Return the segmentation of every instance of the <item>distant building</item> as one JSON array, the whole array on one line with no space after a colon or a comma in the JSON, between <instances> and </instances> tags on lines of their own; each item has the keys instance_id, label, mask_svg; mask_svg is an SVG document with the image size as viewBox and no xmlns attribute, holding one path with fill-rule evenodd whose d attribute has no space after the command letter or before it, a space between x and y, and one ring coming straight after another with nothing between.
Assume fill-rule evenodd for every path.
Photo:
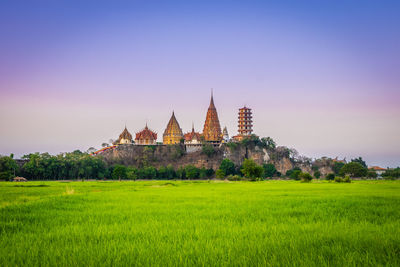
<instances>
[{"instance_id":1,"label":"distant building","mask_svg":"<svg viewBox=\"0 0 400 267\"><path fill-rule=\"evenodd\" d=\"M202 145L202 141L201 134L197 132L195 132L194 127L194 125L192 125L192 131L184 135L184 143L186 147L186 150L188 153L196 151L201 150Z\"/></svg>"},{"instance_id":2,"label":"distant building","mask_svg":"<svg viewBox=\"0 0 400 267\"><path fill-rule=\"evenodd\" d=\"M221 129L218 117L218 114L214 104L213 98L213 94L211 94L211 99L210 104L208 109L204 126L203 131L204 140L209 143L215 144L219 144L222 140L222 136Z\"/></svg>"},{"instance_id":3,"label":"distant building","mask_svg":"<svg viewBox=\"0 0 400 267\"><path fill-rule=\"evenodd\" d=\"M179 144L181 140L183 137L183 133L175 116L173 112L171 117L164 132L163 137L163 144Z\"/></svg>"},{"instance_id":4,"label":"distant building","mask_svg":"<svg viewBox=\"0 0 400 267\"><path fill-rule=\"evenodd\" d=\"M382 177L382 175L387 169L377 166L374 166L370 167L367 169L375 171L378 176L378 177Z\"/></svg>"},{"instance_id":5,"label":"distant building","mask_svg":"<svg viewBox=\"0 0 400 267\"><path fill-rule=\"evenodd\" d=\"M245 106L244 107L239 109L238 116L238 135L237 135L233 137L236 141L240 141L247 137L251 135L253 131L252 126L253 128L252 113L251 109Z\"/></svg>"},{"instance_id":6,"label":"distant building","mask_svg":"<svg viewBox=\"0 0 400 267\"><path fill-rule=\"evenodd\" d=\"M138 145L156 145L157 143L157 133L154 132L148 128L147 123L144 129L136 134L135 143Z\"/></svg>"},{"instance_id":7,"label":"distant building","mask_svg":"<svg viewBox=\"0 0 400 267\"><path fill-rule=\"evenodd\" d=\"M132 136L125 126L125 128L121 134L120 133L119 138L114 142L117 144L131 144L133 143Z\"/></svg>"}]
</instances>

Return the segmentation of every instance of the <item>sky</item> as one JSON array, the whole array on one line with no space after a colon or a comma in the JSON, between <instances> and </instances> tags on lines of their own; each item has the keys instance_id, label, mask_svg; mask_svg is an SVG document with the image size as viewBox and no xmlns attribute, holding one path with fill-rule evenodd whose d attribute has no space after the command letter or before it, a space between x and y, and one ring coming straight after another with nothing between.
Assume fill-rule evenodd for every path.
<instances>
[{"instance_id":1,"label":"sky","mask_svg":"<svg viewBox=\"0 0 400 267\"><path fill-rule=\"evenodd\" d=\"M255 135L272 137L278 144L298 150L300 154L313 158L325 156L350 159L361 156L371 165L394 167L400 164L400 1L266 1L72 1L33 1L0 1L0 155L14 153L16 157L35 152L47 152L54 154L92 147L100 148L102 143L118 137L125 125L132 134L141 130L146 124L157 133L159 142L173 110L184 132L190 131L193 122L196 130L202 132L212 88L221 126L227 126L230 136L237 134L237 113L239 108L245 105L253 109Z\"/></svg>"}]
</instances>

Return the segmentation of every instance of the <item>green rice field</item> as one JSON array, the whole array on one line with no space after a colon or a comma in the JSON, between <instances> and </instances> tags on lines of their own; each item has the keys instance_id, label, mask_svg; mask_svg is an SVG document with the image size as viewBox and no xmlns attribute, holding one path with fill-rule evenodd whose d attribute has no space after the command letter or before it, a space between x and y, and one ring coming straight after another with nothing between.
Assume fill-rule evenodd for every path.
<instances>
[{"instance_id":1,"label":"green rice field","mask_svg":"<svg viewBox=\"0 0 400 267\"><path fill-rule=\"evenodd\" d=\"M146 266L400 266L400 181L356 181L349 184L318 181L307 183L291 181L235 182L213 181L109 181L87 182L28 182L24 183L0 182L0 266L119 266L123 265Z\"/></svg>"}]
</instances>

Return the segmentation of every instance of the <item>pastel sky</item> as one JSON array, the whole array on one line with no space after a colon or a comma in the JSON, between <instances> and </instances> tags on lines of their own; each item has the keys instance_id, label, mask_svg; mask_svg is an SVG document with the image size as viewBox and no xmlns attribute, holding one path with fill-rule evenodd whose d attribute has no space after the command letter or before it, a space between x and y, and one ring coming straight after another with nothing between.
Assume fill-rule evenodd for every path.
<instances>
[{"instance_id":1,"label":"pastel sky","mask_svg":"<svg viewBox=\"0 0 400 267\"><path fill-rule=\"evenodd\" d=\"M92 147L100 148L102 142L117 138L126 123L128 130L133 134L143 128L146 123L157 132L160 139L173 110L184 131L189 131L193 122L197 130L202 131L212 87L221 125L233 136L237 131L237 109L245 104L254 110L254 132L260 136L271 136L278 144L296 148L300 153L313 158L322 156L351 158L362 156L368 164L394 167L400 164L400 1L285 1L70 1L25 1L13 0L0 2L0 154L7 155L13 152L18 156L34 152L49 152L53 154Z\"/></svg>"}]
</instances>

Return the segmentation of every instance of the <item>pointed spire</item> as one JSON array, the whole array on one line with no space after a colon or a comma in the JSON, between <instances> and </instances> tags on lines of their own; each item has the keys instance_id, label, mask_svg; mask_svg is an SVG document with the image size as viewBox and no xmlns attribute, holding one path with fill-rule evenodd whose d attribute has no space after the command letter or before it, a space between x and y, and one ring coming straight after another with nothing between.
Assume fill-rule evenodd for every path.
<instances>
[{"instance_id":1,"label":"pointed spire","mask_svg":"<svg viewBox=\"0 0 400 267\"><path fill-rule=\"evenodd\" d=\"M213 88L211 88L211 97L210 104L210 108L212 107L216 108L215 107L213 99Z\"/></svg>"},{"instance_id":2,"label":"pointed spire","mask_svg":"<svg viewBox=\"0 0 400 267\"><path fill-rule=\"evenodd\" d=\"M196 131L194 129L194 123L192 121L192 132Z\"/></svg>"}]
</instances>

